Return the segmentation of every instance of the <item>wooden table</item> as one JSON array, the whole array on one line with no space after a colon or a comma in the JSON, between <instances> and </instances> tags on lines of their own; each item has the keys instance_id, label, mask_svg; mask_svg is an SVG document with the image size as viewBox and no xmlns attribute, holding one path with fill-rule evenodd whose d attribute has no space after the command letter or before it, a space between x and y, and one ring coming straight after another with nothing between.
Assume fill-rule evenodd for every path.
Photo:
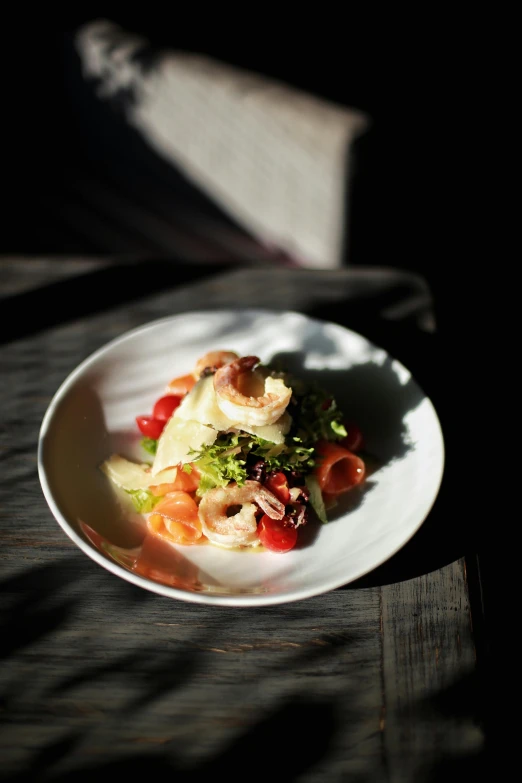
<instances>
[{"instance_id":1,"label":"wooden table","mask_svg":"<svg viewBox=\"0 0 522 783\"><path fill-rule=\"evenodd\" d=\"M3 257L0 262L3 321L0 351L2 431L1 532L2 632L0 772L8 780L91 780L102 774L134 773L155 780L206 780L220 772L226 780L332 781L416 783L483 771L488 735L487 687L488 631L478 590L478 541L451 489L458 477L458 442L442 372L444 341L435 329L432 295L421 277L389 268L357 268L326 272L288 268L186 265L174 261ZM43 497L37 474L37 440L41 421L52 396L69 373L93 351L125 331L159 317L201 308L225 308L239 304L300 311L348 326L384 347L410 369L438 409L448 455L442 487L434 507L415 538L388 562L359 581L318 597L268 608L228 608L184 603L149 593L112 575L78 550L55 521Z\"/></svg>"}]
</instances>

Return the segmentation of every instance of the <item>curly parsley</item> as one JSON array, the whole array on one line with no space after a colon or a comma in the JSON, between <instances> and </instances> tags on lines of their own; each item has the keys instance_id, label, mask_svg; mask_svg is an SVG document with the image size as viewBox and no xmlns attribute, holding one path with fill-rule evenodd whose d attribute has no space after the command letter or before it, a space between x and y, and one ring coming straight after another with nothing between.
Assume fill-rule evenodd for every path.
<instances>
[{"instance_id":1,"label":"curly parsley","mask_svg":"<svg viewBox=\"0 0 522 783\"><path fill-rule=\"evenodd\" d=\"M343 412L339 409L336 401L332 394L315 383L307 383L303 380L286 375L286 383L292 387L293 393L288 409L293 421L292 429L305 445L313 445L319 440L337 440L347 436L347 432L343 423Z\"/></svg>"}]
</instances>

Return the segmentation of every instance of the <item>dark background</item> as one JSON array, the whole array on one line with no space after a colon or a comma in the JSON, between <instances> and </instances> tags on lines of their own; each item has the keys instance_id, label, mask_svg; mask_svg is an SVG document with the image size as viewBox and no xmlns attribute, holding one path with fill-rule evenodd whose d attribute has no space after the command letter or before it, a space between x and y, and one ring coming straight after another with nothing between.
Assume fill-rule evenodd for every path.
<instances>
[{"instance_id":1,"label":"dark background","mask_svg":"<svg viewBox=\"0 0 522 783\"><path fill-rule=\"evenodd\" d=\"M345 250L345 263L356 265L389 265L421 272L435 291L442 317L449 317L451 305L447 282L449 270L454 282L468 271L466 226L474 145L469 123L475 76L465 34L453 19L440 19L434 15L360 19L347 7L341 12L284 21L256 13L209 17L198 9L180 18L128 12L105 17L150 39L152 50L168 47L204 53L230 64L257 71L336 102L365 110L372 119L372 128L354 146L349 242ZM169 250L138 231L134 220L119 216L117 221L80 190L85 176L105 190L137 199L144 212L159 204L174 216L180 202L233 226L233 222L142 142L120 116L101 106L83 80L73 38L80 24L98 17L72 13L58 25L34 25L6 41L3 54L6 113L3 131L3 176L8 196L0 239L0 253L53 255L137 253L144 256L169 255Z\"/></svg>"},{"instance_id":2,"label":"dark background","mask_svg":"<svg viewBox=\"0 0 522 783\"><path fill-rule=\"evenodd\" d=\"M455 68L454 47L450 25L443 37L429 18L406 30L398 19L391 27L386 20L369 28L368 22L350 24L350 18L311 19L290 32L291 23L281 27L272 19L235 20L220 27L156 18L139 12L107 17L149 38L154 47L171 47L201 52L227 62L280 79L333 101L363 109L372 116L372 129L355 148L351 242L346 259L351 263L383 263L418 268L434 267L456 215L458 190L464 186L466 87L466 74ZM133 166L133 140L128 133L111 140L119 152L119 161L111 164L109 143L102 153L89 92L80 82L79 63L73 48L73 36L79 25L93 17L86 15L67 20L64 28L24 33L23 57L5 50L7 102L13 111L6 114L4 161L11 197L1 241L1 252L111 252L110 240L92 240L75 232L60 215L60 206L72 181L97 158L98 165L114 170ZM159 161L141 149L139 166L158 182Z\"/></svg>"}]
</instances>

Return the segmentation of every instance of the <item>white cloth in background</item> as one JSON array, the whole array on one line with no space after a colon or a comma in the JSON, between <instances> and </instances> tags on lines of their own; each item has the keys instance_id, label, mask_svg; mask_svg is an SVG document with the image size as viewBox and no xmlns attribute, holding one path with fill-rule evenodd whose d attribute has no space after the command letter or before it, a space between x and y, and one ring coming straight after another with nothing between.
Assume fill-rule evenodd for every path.
<instances>
[{"instance_id":1,"label":"white cloth in background","mask_svg":"<svg viewBox=\"0 0 522 783\"><path fill-rule=\"evenodd\" d=\"M205 56L177 51L158 51L154 63L145 67L136 55L147 47L148 41L123 30L110 21L100 20L89 23L80 29L76 41L85 78L97 80L97 97L109 100L120 94L132 97L125 103L126 119L162 157L171 162L220 207L261 242L278 247L304 266L315 268L337 268L342 265L349 227L346 220L350 178L350 152L353 141L368 127L369 117L359 110L337 105L259 75L235 68Z\"/></svg>"}]
</instances>

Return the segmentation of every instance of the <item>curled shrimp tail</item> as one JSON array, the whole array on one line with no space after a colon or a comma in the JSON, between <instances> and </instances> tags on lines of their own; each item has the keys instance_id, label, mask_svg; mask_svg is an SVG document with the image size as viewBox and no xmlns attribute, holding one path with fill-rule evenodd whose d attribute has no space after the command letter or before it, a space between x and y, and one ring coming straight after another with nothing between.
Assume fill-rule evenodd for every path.
<instances>
[{"instance_id":1,"label":"curled shrimp tail","mask_svg":"<svg viewBox=\"0 0 522 783\"><path fill-rule=\"evenodd\" d=\"M285 506L272 492L261 486L256 496L256 501L265 514L266 514L273 519L282 519L285 515Z\"/></svg>"},{"instance_id":2,"label":"curled shrimp tail","mask_svg":"<svg viewBox=\"0 0 522 783\"><path fill-rule=\"evenodd\" d=\"M215 487L204 495L199 505L199 516L203 532L212 543L229 548L258 545L257 518L260 509L274 518L281 518L284 514L284 506L271 492L262 486L259 482L248 480L242 487L233 482L225 487Z\"/></svg>"},{"instance_id":3,"label":"curled shrimp tail","mask_svg":"<svg viewBox=\"0 0 522 783\"><path fill-rule=\"evenodd\" d=\"M222 412L235 423L251 426L262 426L275 423L285 411L292 394L292 389L286 386L281 379L275 379L269 376L265 377L253 369L260 363L259 357L251 355L242 357L229 363L218 369L214 376L214 387L217 403Z\"/></svg>"},{"instance_id":4,"label":"curled shrimp tail","mask_svg":"<svg viewBox=\"0 0 522 783\"><path fill-rule=\"evenodd\" d=\"M238 354L232 351L212 351L207 353L196 362L193 373L196 379L198 379L204 375L214 373L220 368L239 358Z\"/></svg>"}]
</instances>

